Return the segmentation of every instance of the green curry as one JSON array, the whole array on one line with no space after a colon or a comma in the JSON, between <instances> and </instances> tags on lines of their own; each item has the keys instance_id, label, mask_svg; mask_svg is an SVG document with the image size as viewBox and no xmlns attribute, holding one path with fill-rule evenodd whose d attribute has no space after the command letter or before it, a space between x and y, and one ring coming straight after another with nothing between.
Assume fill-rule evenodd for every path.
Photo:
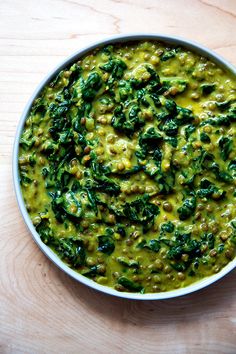
<instances>
[{"instance_id":1,"label":"green curry","mask_svg":"<svg viewBox=\"0 0 236 354\"><path fill-rule=\"evenodd\" d=\"M104 47L91 53L61 72L52 82L45 87L34 103L25 124L20 141L19 166L21 188L28 212L43 242L53 249L61 259L78 272L100 284L112 287L119 291L150 293L166 291L183 287L218 272L235 257L236 235L236 95L235 78L207 59L180 47L170 47L156 42L146 41Z\"/></svg>"}]
</instances>

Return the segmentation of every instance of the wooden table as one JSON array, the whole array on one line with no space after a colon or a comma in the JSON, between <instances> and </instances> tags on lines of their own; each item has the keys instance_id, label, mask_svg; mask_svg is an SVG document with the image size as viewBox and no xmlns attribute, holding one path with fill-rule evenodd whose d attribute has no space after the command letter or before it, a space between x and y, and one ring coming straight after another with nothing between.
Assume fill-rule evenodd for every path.
<instances>
[{"instance_id":1,"label":"wooden table","mask_svg":"<svg viewBox=\"0 0 236 354\"><path fill-rule=\"evenodd\" d=\"M0 285L0 337L0 353L166 353L183 354L213 353L236 354L236 275L235 271L216 284L197 293L174 300L141 302L124 300L110 297L92 290L72 280L50 262L36 246L25 226L17 206L12 183L11 158L14 135L22 110L32 92L48 71L52 69L64 58L90 42L118 33L145 31L178 35L198 41L219 53L236 65L236 0L100 0L1 0L0 5L0 149L0 237L1 246L0 267L1 272Z\"/></svg>"}]
</instances>

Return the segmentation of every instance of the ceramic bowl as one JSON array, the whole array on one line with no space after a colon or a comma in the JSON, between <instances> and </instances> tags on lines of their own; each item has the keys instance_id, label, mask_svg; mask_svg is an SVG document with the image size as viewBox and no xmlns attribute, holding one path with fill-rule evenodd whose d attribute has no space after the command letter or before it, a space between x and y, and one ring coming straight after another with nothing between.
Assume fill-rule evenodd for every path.
<instances>
[{"instance_id":1,"label":"ceramic bowl","mask_svg":"<svg viewBox=\"0 0 236 354\"><path fill-rule=\"evenodd\" d=\"M114 36L108 39L99 41L84 48L79 50L56 67L53 71L49 73L36 89L29 100L23 112L17 129L14 146L13 157L13 176L16 195L19 207L24 220L31 233L34 240L47 257L59 267L63 271L76 280L92 288L107 294L128 299L143 300L156 300L172 298L188 294L203 288L215 282L220 279L236 267L236 257L230 262L218 273L203 279L186 287L166 292L141 294L137 293L120 292L112 288L98 284L94 281L87 278L78 273L65 264L51 249L42 242L39 235L36 231L29 216L22 196L19 179L18 163L19 145L20 136L24 127L25 121L31 109L34 100L39 96L42 89L46 85L61 71L83 56L94 50L95 48L110 44L120 43L124 43L132 41L145 40L154 40L163 42L167 44L179 45L210 59L218 65L236 75L236 68L219 55L201 45L189 40L177 37L155 34L148 34L143 33L139 34L133 34Z\"/></svg>"}]
</instances>

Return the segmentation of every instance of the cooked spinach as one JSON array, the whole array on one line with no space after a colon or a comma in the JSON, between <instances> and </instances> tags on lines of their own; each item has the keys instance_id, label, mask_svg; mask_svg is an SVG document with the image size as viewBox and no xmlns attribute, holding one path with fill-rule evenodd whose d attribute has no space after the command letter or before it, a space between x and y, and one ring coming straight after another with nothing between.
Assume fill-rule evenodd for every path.
<instances>
[{"instance_id":1,"label":"cooked spinach","mask_svg":"<svg viewBox=\"0 0 236 354\"><path fill-rule=\"evenodd\" d=\"M186 234L181 234L183 233L176 232L175 237L175 239L171 242L169 250L167 253L167 256L170 261L171 266L175 268L175 269L179 271L183 271L187 269L189 267L193 260L201 256L201 241L192 238L190 233ZM182 259L183 254L188 255L188 256L184 262Z\"/></svg>"},{"instance_id":2,"label":"cooked spinach","mask_svg":"<svg viewBox=\"0 0 236 354\"><path fill-rule=\"evenodd\" d=\"M174 224L170 221L167 222L162 224L161 227L161 231L164 232L171 233L173 232L175 228Z\"/></svg>"},{"instance_id":3,"label":"cooked spinach","mask_svg":"<svg viewBox=\"0 0 236 354\"><path fill-rule=\"evenodd\" d=\"M200 140L204 143L210 143L211 141L210 136L203 132L201 132L200 136Z\"/></svg>"},{"instance_id":4,"label":"cooked spinach","mask_svg":"<svg viewBox=\"0 0 236 354\"><path fill-rule=\"evenodd\" d=\"M97 275L99 275L99 267L100 266L96 265L94 266L93 266L88 270L82 273L82 275L88 277L88 278L92 278L96 276Z\"/></svg>"},{"instance_id":5,"label":"cooked spinach","mask_svg":"<svg viewBox=\"0 0 236 354\"><path fill-rule=\"evenodd\" d=\"M207 95L211 93L215 90L216 86L215 84L210 84L206 83L204 84L203 84L200 86L201 90L204 95Z\"/></svg>"},{"instance_id":6,"label":"cooked spinach","mask_svg":"<svg viewBox=\"0 0 236 354\"><path fill-rule=\"evenodd\" d=\"M132 281L126 277L124 276L123 276L119 278L117 282L125 288L130 291L135 292L141 292L143 289L143 287L139 284Z\"/></svg>"},{"instance_id":7,"label":"cooked spinach","mask_svg":"<svg viewBox=\"0 0 236 354\"><path fill-rule=\"evenodd\" d=\"M141 198L139 198L134 201L130 203L125 203L123 211L124 216L130 220L132 221L139 222L146 226L150 223L154 223L154 217L158 215L159 213L159 207L149 202L149 195L145 195Z\"/></svg>"},{"instance_id":8,"label":"cooked spinach","mask_svg":"<svg viewBox=\"0 0 236 354\"><path fill-rule=\"evenodd\" d=\"M74 267L78 267L84 265L86 256L84 245L82 240L79 240L73 237L70 237L66 238L61 238L57 239L53 245L53 246L61 258L65 259L68 263Z\"/></svg>"},{"instance_id":9,"label":"cooked spinach","mask_svg":"<svg viewBox=\"0 0 236 354\"><path fill-rule=\"evenodd\" d=\"M36 225L36 230L40 236L41 240L46 244L50 244L49 245L53 244L54 240L53 233L52 229L50 227L50 223L48 219L49 218L40 218L40 222Z\"/></svg>"},{"instance_id":10,"label":"cooked spinach","mask_svg":"<svg viewBox=\"0 0 236 354\"><path fill-rule=\"evenodd\" d=\"M155 239L152 239L148 241L144 240L140 242L137 246L138 249L148 249L154 252L159 252L159 251L161 247L160 243L159 241Z\"/></svg>"},{"instance_id":11,"label":"cooked spinach","mask_svg":"<svg viewBox=\"0 0 236 354\"><path fill-rule=\"evenodd\" d=\"M174 95L181 93L185 91L188 85L188 80L183 79L179 78L165 78L161 81L163 85L167 87L167 89L173 88L175 89L175 93ZM170 92L172 92L171 90Z\"/></svg>"},{"instance_id":12,"label":"cooked spinach","mask_svg":"<svg viewBox=\"0 0 236 354\"><path fill-rule=\"evenodd\" d=\"M132 105L129 110L128 112L124 113L124 111L122 105L115 107L114 113L111 124L114 128L120 132L125 134L128 136L132 136L136 130L140 128L144 124L143 120L139 117L139 113L140 109L137 105Z\"/></svg>"},{"instance_id":13,"label":"cooked spinach","mask_svg":"<svg viewBox=\"0 0 236 354\"><path fill-rule=\"evenodd\" d=\"M114 240L112 235L108 234L104 235L98 236L98 251L99 251L108 255L111 255L113 252L115 248L115 245Z\"/></svg>"},{"instance_id":14,"label":"cooked spinach","mask_svg":"<svg viewBox=\"0 0 236 354\"><path fill-rule=\"evenodd\" d=\"M196 131L196 127L193 125L192 124L188 125L185 129L185 135L187 140L188 140L192 133Z\"/></svg>"},{"instance_id":15,"label":"cooked spinach","mask_svg":"<svg viewBox=\"0 0 236 354\"><path fill-rule=\"evenodd\" d=\"M194 214L196 207L197 203L196 202L196 197L192 196L194 197L192 197L185 199L183 205L181 207L177 209L177 211L179 215L180 220L185 220L189 218L190 216Z\"/></svg>"},{"instance_id":16,"label":"cooked spinach","mask_svg":"<svg viewBox=\"0 0 236 354\"><path fill-rule=\"evenodd\" d=\"M126 267L133 268L139 268L139 263L136 261L131 259L131 260L125 257L121 256L122 257L117 257L117 260L118 262Z\"/></svg>"},{"instance_id":17,"label":"cooked spinach","mask_svg":"<svg viewBox=\"0 0 236 354\"><path fill-rule=\"evenodd\" d=\"M166 52L162 54L161 59L162 61L166 61L170 59L175 57L176 55L176 49L172 49L170 50L164 51Z\"/></svg>"},{"instance_id":18,"label":"cooked spinach","mask_svg":"<svg viewBox=\"0 0 236 354\"><path fill-rule=\"evenodd\" d=\"M102 81L100 75L96 72L92 72L85 81L81 81L81 88L82 98L86 101L92 101L96 95L98 91L101 87L102 85Z\"/></svg>"},{"instance_id":19,"label":"cooked spinach","mask_svg":"<svg viewBox=\"0 0 236 354\"><path fill-rule=\"evenodd\" d=\"M58 221L63 222L66 217L80 218L82 215L83 208L82 210L81 196L83 199L83 194L81 195L76 194L71 191L69 191L65 193L59 191L55 193L50 193L50 194L52 198L52 208Z\"/></svg>"},{"instance_id":20,"label":"cooked spinach","mask_svg":"<svg viewBox=\"0 0 236 354\"><path fill-rule=\"evenodd\" d=\"M229 157L229 155L233 149L233 140L227 137L221 137L219 141L220 155L221 157L224 161L228 159Z\"/></svg>"},{"instance_id":21,"label":"cooked spinach","mask_svg":"<svg viewBox=\"0 0 236 354\"><path fill-rule=\"evenodd\" d=\"M200 188L201 189L197 190L197 196L200 198L211 198L214 193L218 199L222 199L225 195L226 194L225 191L217 187L207 179L203 179L200 183Z\"/></svg>"},{"instance_id":22,"label":"cooked spinach","mask_svg":"<svg viewBox=\"0 0 236 354\"><path fill-rule=\"evenodd\" d=\"M160 143L161 142L163 141L163 137L153 128L149 128L148 130L139 136L139 145L141 149L142 153L143 156L146 157L148 153L151 153L155 151Z\"/></svg>"},{"instance_id":23,"label":"cooked spinach","mask_svg":"<svg viewBox=\"0 0 236 354\"><path fill-rule=\"evenodd\" d=\"M100 69L111 74L114 79L120 79L123 75L124 71L127 67L127 66L123 60L114 58L112 59L111 59L106 63L104 65L100 66Z\"/></svg>"}]
</instances>

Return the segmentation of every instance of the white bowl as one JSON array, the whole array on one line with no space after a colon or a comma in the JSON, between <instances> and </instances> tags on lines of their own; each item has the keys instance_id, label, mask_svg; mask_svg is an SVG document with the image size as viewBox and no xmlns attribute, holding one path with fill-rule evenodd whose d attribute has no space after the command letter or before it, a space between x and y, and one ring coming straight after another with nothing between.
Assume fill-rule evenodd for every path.
<instances>
[{"instance_id":1,"label":"white bowl","mask_svg":"<svg viewBox=\"0 0 236 354\"><path fill-rule=\"evenodd\" d=\"M47 256L51 260L62 270L76 280L92 288L108 294L124 298L139 300L155 300L172 298L188 294L203 288L217 281L236 267L236 257L231 261L218 273L203 279L188 286L183 288L165 292L144 294L136 293L120 292L106 286L100 285L75 271L68 266L47 246L42 242L39 235L36 231L29 216L22 196L19 179L18 160L19 146L19 142L25 121L30 111L34 100L39 96L42 89L46 85L62 70L80 58L98 47L110 44L126 42L134 40L154 40L164 42L168 44L179 45L191 50L203 56L208 58L220 66L236 75L236 68L217 54L197 43L184 39L178 37L155 34L148 34L143 33L139 34L118 35L102 41L99 41L89 46L78 51L66 59L51 72L47 76L39 85L29 100L22 114L17 130L15 139L13 155L13 173L14 185L18 204L24 220L31 233L34 240L40 248Z\"/></svg>"}]
</instances>

